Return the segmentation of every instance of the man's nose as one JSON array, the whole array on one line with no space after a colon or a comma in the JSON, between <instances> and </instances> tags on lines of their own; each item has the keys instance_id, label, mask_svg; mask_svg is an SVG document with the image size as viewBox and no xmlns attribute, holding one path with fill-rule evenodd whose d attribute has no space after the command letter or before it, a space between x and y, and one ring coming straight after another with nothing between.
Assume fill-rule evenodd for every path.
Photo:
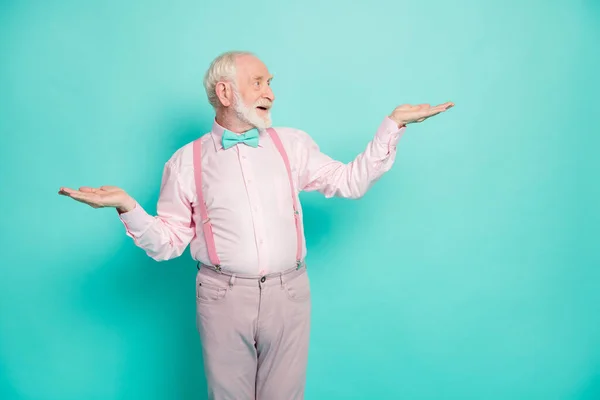
<instances>
[{"instance_id":1,"label":"man's nose","mask_svg":"<svg viewBox=\"0 0 600 400\"><path fill-rule=\"evenodd\" d=\"M264 94L264 96L272 102L275 100L275 96L273 91L271 87L269 86L267 86L267 88Z\"/></svg>"}]
</instances>

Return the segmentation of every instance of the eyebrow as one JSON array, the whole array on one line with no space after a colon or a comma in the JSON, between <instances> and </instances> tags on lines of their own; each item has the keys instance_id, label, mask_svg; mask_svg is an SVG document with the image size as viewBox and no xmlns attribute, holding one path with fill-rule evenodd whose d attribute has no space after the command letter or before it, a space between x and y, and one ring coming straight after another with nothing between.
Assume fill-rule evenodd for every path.
<instances>
[{"instance_id":1,"label":"eyebrow","mask_svg":"<svg viewBox=\"0 0 600 400\"><path fill-rule=\"evenodd\" d=\"M264 76L260 75L261 76L254 76L253 75L252 80L264 80ZM267 80L270 81L274 78L272 74Z\"/></svg>"}]
</instances>

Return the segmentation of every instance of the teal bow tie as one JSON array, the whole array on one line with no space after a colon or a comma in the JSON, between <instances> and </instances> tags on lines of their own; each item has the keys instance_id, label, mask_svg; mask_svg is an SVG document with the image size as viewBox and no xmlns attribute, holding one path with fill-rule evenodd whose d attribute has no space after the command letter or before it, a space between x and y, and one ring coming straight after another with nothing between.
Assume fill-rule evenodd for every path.
<instances>
[{"instance_id":1,"label":"teal bow tie","mask_svg":"<svg viewBox=\"0 0 600 400\"><path fill-rule=\"evenodd\" d=\"M259 135L257 129L253 129L243 134L236 134L227 130L224 131L222 137L222 145L225 150L239 143L244 143L252 147L257 147L259 142Z\"/></svg>"}]
</instances>

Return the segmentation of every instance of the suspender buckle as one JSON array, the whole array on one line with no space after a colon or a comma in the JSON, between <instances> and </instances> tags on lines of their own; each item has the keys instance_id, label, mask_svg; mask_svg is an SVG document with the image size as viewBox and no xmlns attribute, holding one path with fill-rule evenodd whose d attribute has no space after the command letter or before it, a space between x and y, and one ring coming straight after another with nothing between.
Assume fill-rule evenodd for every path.
<instances>
[{"instance_id":1,"label":"suspender buckle","mask_svg":"<svg viewBox=\"0 0 600 400\"><path fill-rule=\"evenodd\" d=\"M216 264L214 267L216 271L220 273L221 271L221 266L220 264Z\"/></svg>"},{"instance_id":2,"label":"suspender buckle","mask_svg":"<svg viewBox=\"0 0 600 400\"><path fill-rule=\"evenodd\" d=\"M302 265L302 262L299 260L297 260L296 263L296 270L299 270L301 265Z\"/></svg>"}]
</instances>

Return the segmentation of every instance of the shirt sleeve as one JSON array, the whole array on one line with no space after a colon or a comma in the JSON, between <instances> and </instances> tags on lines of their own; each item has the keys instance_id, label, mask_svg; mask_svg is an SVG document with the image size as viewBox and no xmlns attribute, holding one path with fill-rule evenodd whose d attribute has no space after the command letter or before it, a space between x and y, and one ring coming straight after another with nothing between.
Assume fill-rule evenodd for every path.
<instances>
[{"instance_id":1,"label":"shirt sleeve","mask_svg":"<svg viewBox=\"0 0 600 400\"><path fill-rule=\"evenodd\" d=\"M339 197L356 199L362 197L377 180L392 167L396 154L396 147L398 142L406 129L406 127L398 128L397 124L387 116L380 125L374 137L367 145L365 150L356 156L354 160L346 164L335 160L320 151L318 145L307 134L303 135L302 140L306 150L301 162L302 166L299 180L301 191L319 191L327 197Z\"/></svg>"},{"instance_id":2,"label":"shirt sleeve","mask_svg":"<svg viewBox=\"0 0 600 400\"><path fill-rule=\"evenodd\" d=\"M144 250L148 256L157 261L165 261L180 256L196 234L192 217L192 206L190 201L183 192L178 173L172 163L167 163L164 168L159 198L157 206L157 216L149 215L138 202L131 211L118 215L125 227L127 235L133 239L135 244Z\"/></svg>"}]
</instances>

